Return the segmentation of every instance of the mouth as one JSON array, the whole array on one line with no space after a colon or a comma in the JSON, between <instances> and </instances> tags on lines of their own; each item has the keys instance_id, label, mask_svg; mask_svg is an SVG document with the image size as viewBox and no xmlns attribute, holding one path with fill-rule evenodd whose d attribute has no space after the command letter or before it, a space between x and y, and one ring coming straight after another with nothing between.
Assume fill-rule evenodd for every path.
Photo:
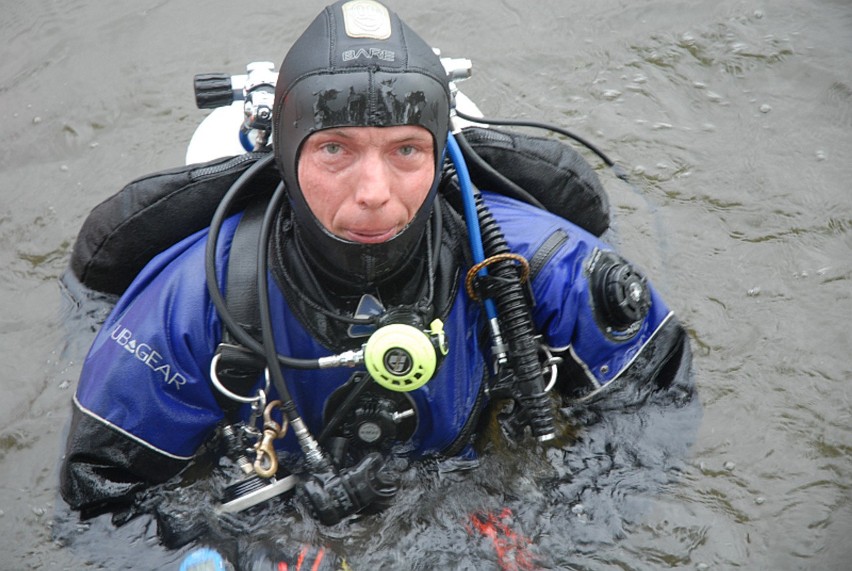
<instances>
[{"instance_id":1,"label":"mouth","mask_svg":"<svg viewBox=\"0 0 852 571\"><path fill-rule=\"evenodd\" d=\"M391 228L379 230L363 230L347 229L344 233L344 238L351 241L367 244L373 244L386 242L395 236L397 232L396 226Z\"/></svg>"}]
</instances>

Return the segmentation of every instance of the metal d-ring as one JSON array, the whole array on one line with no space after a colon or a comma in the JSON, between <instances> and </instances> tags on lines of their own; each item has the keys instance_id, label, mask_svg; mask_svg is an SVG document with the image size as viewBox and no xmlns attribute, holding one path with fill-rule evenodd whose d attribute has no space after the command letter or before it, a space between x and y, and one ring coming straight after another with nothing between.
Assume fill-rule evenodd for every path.
<instances>
[{"instance_id":1,"label":"metal d-ring","mask_svg":"<svg viewBox=\"0 0 852 571\"><path fill-rule=\"evenodd\" d=\"M557 366L562 362L562 358L554 356L548 347L544 345L540 345L540 351L547 357L542 365L543 372L549 369L550 375L550 379L544 390L545 393L549 392L554 386L556 384L558 371Z\"/></svg>"},{"instance_id":2,"label":"metal d-ring","mask_svg":"<svg viewBox=\"0 0 852 571\"><path fill-rule=\"evenodd\" d=\"M210 367L210 377L213 384L223 395L235 401L242 403L254 403L264 399L270 388L270 379L268 367L266 368L264 376L265 380L265 387L259 391L257 395L250 397L239 395L225 387L219 379L216 370L221 354L217 353L212 359Z\"/></svg>"}]
</instances>

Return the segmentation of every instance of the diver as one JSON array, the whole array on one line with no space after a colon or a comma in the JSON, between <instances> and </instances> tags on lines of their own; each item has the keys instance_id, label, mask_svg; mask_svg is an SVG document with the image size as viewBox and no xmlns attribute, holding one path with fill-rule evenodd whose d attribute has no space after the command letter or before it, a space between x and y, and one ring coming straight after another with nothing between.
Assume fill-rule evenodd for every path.
<instances>
[{"instance_id":1,"label":"diver","mask_svg":"<svg viewBox=\"0 0 852 571\"><path fill-rule=\"evenodd\" d=\"M293 489L322 523L333 524L360 510L388 505L397 490L392 460L476 456L473 443L490 407L499 402L507 436L549 442L559 433L559 399L584 398L618 382L658 382L691 364L685 330L643 274L593 233L537 205L472 185L465 159L471 146L464 133L451 133L454 95L441 60L426 42L381 3L371 0L341 0L323 10L289 49L275 83L271 144L234 186L235 191L253 187L252 175L275 180L270 192L257 192L218 211L209 228L189 235L150 260L118 300L86 356L76 393L61 475L61 494L72 508L89 512L120 509L149 487L175 477L215 440L244 472L221 504L234 512ZM507 136L485 129L485 140Z\"/></svg>"}]
</instances>

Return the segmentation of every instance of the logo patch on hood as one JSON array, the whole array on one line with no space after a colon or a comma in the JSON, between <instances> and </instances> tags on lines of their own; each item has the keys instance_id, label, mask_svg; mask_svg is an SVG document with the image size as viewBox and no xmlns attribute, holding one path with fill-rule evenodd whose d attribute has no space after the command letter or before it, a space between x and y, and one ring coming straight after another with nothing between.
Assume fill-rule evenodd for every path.
<instances>
[{"instance_id":1,"label":"logo patch on hood","mask_svg":"<svg viewBox=\"0 0 852 571\"><path fill-rule=\"evenodd\" d=\"M342 9L346 34L352 38L364 38L382 40L389 38L391 34L391 22L389 13L386 7L372 0L354 0L343 5Z\"/></svg>"}]
</instances>

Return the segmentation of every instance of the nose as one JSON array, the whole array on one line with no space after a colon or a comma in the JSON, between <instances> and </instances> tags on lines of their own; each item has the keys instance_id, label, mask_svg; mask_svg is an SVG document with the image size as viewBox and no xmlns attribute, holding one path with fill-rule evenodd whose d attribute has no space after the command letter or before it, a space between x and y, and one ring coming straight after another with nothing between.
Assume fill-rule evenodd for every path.
<instances>
[{"instance_id":1,"label":"nose","mask_svg":"<svg viewBox=\"0 0 852 571\"><path fill-rule=\"evenodd\" d=\"M359 163L358 179L355 188L355 200L360 208L370 210L379 209L389 201L391 196L391 182L388 167L377 153L367 153Z\"/></svg>"}]
</instances>

